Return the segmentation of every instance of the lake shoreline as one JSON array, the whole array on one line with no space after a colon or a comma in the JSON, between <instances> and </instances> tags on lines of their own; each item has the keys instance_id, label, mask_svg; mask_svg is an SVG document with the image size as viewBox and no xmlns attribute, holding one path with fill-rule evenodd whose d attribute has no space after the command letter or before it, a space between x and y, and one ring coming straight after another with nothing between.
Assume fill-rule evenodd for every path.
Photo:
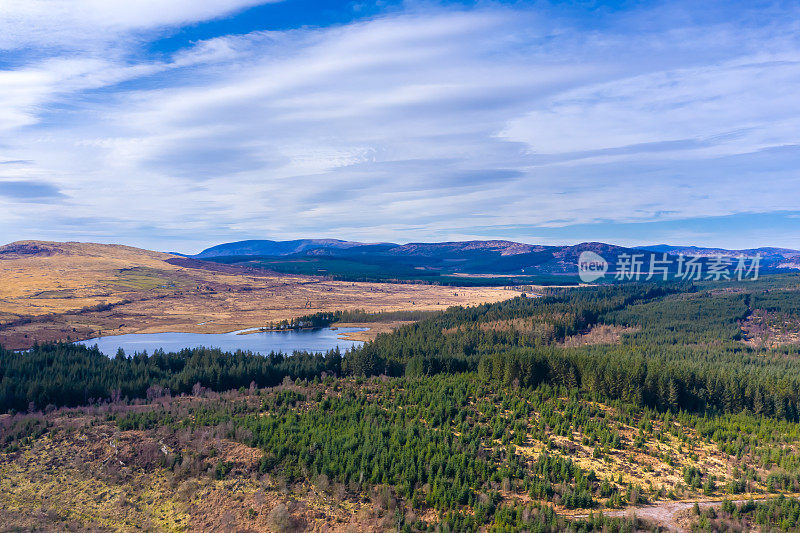
<instances>
[{"instance_id":1,"label":"lake shoreline","mask_svg":"<svg viewBox=\"0 0 800 533\"><path fill-rule=\"evenodd\" d=\"M176 352L182 350L202 347L219 349L225 352L248 351L261 354L278 353L291 354L295 352L324 353L338 348L341 352L359 346L365 341L345 336L351 334L358 333L367 329L362 327L346 328L326 328L294 330L262 331L258 328L247 330L237 330L220 334L174 332L138 333L118 335L110 335L82 340L72 343L92 347L96 345L101 352L110 357L114 356L120 347L127 354L146 352L150 354L160 349L166 352Z\"/></svg>"}]
</instances>

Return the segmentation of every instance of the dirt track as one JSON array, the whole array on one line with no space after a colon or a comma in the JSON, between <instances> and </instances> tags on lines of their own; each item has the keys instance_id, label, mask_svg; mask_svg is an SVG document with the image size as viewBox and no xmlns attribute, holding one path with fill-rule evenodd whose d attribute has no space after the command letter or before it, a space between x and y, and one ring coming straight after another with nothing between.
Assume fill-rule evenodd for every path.
<instances>
[{"instance_id":1,"label":"dirt track","mask_svg":"<svg viewBox=\"0 0 800 533\"><path fill-rule=\"evenodd\" d=\"M636 506L618 510L603 510L604 516L613 517L621 517L634 516L680 533L691 531L682 524L681 516L692 509L695 503L702 509L721 506L723 500L690 500L692 501L659 502L652 504ZM774 498L780 495L761 495L750 498L731 500L735 505L745 503L751 499L756 501ZM581 514L572 516L576 518L587 518L589 514Z\"/></svg>"}]
</instances>

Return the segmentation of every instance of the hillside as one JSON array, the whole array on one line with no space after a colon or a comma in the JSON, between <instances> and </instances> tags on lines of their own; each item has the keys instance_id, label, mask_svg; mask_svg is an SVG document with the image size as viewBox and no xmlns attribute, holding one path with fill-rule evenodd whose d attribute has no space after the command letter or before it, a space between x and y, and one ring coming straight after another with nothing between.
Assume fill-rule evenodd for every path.
<instances>
[{"instance_id":1,"label":"hillside","mask_svg":"<svg viewBox=\"0 0 800 533\"><path fill-rule=\"evenodd\" d=\"M371 253L383 253L396 256L434 256L446 253L456 253L466 251L475 251L496 252L502 255L513 255L543 250L548 247L523 244L510 241L471 241L428 243L410 243L402 245L391 243L365 243L332 239L302 239L286 241L260 240L248 240L221 244L206 249L191 257L200 259L215 257L256 255L271 256L286 256L305 252L316 254L345 255Z\"/></svg>"},{"instance_id":2,"label":"hillside","mask_svg":"<svg viewBox=\"0 0 800 533\"><path fill-rule=\"evenodd\" d=\"M364 246L363 243L352 242L333 239L304 239L300 240L281 241L259 240L249 240L217 245L203 251L191 257L199 259L211 257L218 257L242 255L257 255L278 256L289 255L311 250L330 249L345 249L351 247Z\"/></svg>"},{"instance_id":3,"label":"hillside","mask_svg":"<svg viewBox=\"0 0 800 533\"><path fill-rule=\"evenodd\" d=\"M0 286L0 318L7 319L9 315L39 315L118 301L126 281L133 282L130 275L122 275L134 268L158 270L163 276L180 269L166 262L172 255L118 245L68 242L20 241L0 247L0 270L3 282Z\"/></svg>"},{"instance_id":4,"label":"hillside","mask_svg":"<svg viewBox=\"0 0 800 533\"><path fill-rule=\"evenodd\" d=\"M497 301L511 297L515 292L489 288L462 289L456 292L446 287L415 285L347 283L309 276L285 274L198 261L167 254L118 245L21 241L0 247L0 344L8 348L25 348L37 341L74 340L109 334L179 331L205 333L221 333L318 312L342 309L364 309L370 311L413 309L443 309L447 306Z\"/></svg>"},{"instance_id":5,"label":"hillside","mask_svg":"<svg viewBox=\"0 0 800 533\"><path fill-rule=\"evenodd\" d=\"M800 251L772 248L744 250L705 249L693 247L675 247L663 245L643 248L632 248L597 242L588 242L570 246L542 246L502 240L398 244L387 243L373 244L336 240L307 239L292 241L253 240L218 245L205 250L193 257L226 264L241 265L288 273L329 275L341 280L366 281L412 280L443 284L521 285L528 284L577 284L577 264L579 255L586 250L598 253L614 266L622 254L639 254L646 266L651 258L661 260L665 252L674 264L679 254L702 257L701 262L707 262L720 255L733 258L743 255L750 257L761 254L761 269L765 272L800 268Z\"/></svg>"},{"instance_id":6,"label":"hillside","mask_svg":"<svg viewBox=\"0 0 800 533\"><path fill-rule=\"evenodd\" d=\"M664 252L675 255L680 254L706 257L721 256L736 257L742 255L748 257L752 257L759 255L765 265L781 269L800 269L800 250L796 250L783 248L765 247L736 250L731 250L719 248L706 248L694 246L683 246L655 245L642 247L645 250L659 252Z\"/></svg>"},{"instance_id":7,"label":"hillside","mask_svg":"<svg viewBox=\"0 0 800 533\"><path fill-rule=\"evenodd\" d=\"M40 346L24 354L0 350L0 513L0 522L18 530L83 531L91 526L104 531L462 531L466 532L797 531L800 521L800 351L797 340L778 346L748 344L746 321L754 314L772 313L784 318L783 330L799 331L800 274L767 275L757 281L621 285L545 290L542 298L516 298L494 304L436 312L350 352L266 357L201 348L157 355L109 358L81 345Z\"/></svg>"}]
</instances>

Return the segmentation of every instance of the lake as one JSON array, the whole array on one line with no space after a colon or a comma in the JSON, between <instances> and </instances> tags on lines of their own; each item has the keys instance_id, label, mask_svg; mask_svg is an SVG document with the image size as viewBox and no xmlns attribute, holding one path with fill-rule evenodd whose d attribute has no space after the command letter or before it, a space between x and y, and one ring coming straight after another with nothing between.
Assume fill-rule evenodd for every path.
<instances>
[{"instance_id":1,"label":"lake","mask_svg":"<svg viewBox=\"0 0 800 533\"><path fill-rule=\"evenodd\" d=\"M75 342L90 347L96 345L103 354L112 357L121 347L128 355L145 351L149 354L160 348L167 352L176 352L184 348L207 347L219 348L231 352L240 350L263 354L267 354L274 351L290 354L296 351L302 351L322 353L337 347L343 352L355 346L361 346L363 342L340 339L341 334L364 330L368 328L322 328L313 330L302 330L255 332L241 335L239 331L221 334L175 333L130 334L101 337Z\"/></svg>"}]
</instances>

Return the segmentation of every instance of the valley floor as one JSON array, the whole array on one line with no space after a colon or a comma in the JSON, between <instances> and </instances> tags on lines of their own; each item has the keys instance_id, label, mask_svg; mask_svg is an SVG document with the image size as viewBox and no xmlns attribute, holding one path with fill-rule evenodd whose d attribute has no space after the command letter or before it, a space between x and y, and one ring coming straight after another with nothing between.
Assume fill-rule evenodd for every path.
<instances>
[{"instance_id":1,"label":"valley floor","mask_svg":"<svg viewBox=\"0 0 800 533\"><path fill-rule=\"evenodd\" d=\"M455 305L471 305L501 301L519 295L518 291L487 287L452 287L414 284L343 282L316 276L291 275L182 259L170 255L122 246L78 243L48 243L33 241L0 248L0 345L8 349L26 349L36 343L81 340L106 335L167 332L225 333L324 311L364 309L369 312L408 310L439 310Z\"/></svg>"}]
</instances>

